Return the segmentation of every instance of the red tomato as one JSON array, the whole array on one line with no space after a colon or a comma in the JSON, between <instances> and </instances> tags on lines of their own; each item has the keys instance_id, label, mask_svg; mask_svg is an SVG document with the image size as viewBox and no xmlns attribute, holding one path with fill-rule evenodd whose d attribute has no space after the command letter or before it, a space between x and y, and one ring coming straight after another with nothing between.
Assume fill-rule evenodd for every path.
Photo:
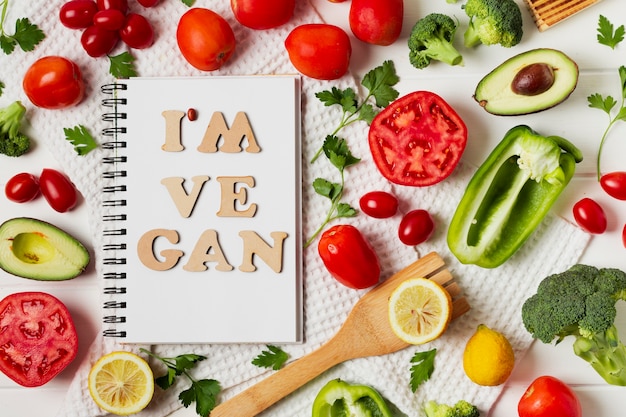
<instances>
[{"instance_id":1,"label":"red tomato","mask_svg":"<svg viewBox=\"0 0 626 417\"><path fill-rule=\"evenodd\" d=\"M420 209L411 211L404 215L399 225L398 234L399 238L404 244L412 246L422 243L429 239L433 232L435 225L433 220L428 211Z\"/></svg>"},{"instance_id":2,"label":"red tomato","mask_svg":"<svg viewBox=\"0 0 626 417\"><path fill-rule=\"evenodd\" d=\"M138 4L139 3L144 7L148 8L156 6L158 4L160 0L138 0Z\"/></svg>"},{"instance_id":3,"label":"red tomato","mask_svg":"<svg viewBox=\"0 0 626 417\"><path fill-rule=\"evenodd\" d=\"M388 218L394 216L398 208L398 199L393 195L384 191L373 191L365 194L360 198L359 203L361 210L370 217L379 218Z\"/></svg>"},{"instance_id":4,"label":"red tomato","mask_svg":"<svg viewBox=\"0 0 626 417\"><path fill-rule=\"evenodd\" d=\"M81 45L88 55L95 58L106 55L113 50L119 39L118 32L105 29L97 25L92 25L84 30L81 36Z\"/></svg>"},{"instance_id":5,"label":"red tomato","mask_svg":"<svg viewBox=\"0 0 626 417\"><path fill-rule=\"evenodd\" d=\"M97 0L97 4L98 10L104 10L115 9L120 11L124 14L126 14L128 10L128 0Z\"/></svg>"},{"instance_id":6,"label":"red tomato","mask_svg":"<svg viewBox=\"0 0 626 417\"><path fill-rule=\"evenodd\" d=\"M9 295L0 301L0 321L2 329L0 333L0 370L6 375L20 385L27 387L34 387L44 385L56 376L72 362L76 356L78 349L78 338L72 318L67 308L60 300L49 294L41 292L22 292Z\"/></svg>"},{"instance_id":7,"label":"red tomato","mask_svg":"<svg viewBox=\"0 0 626 417\"><path fill-rule=\"evenodd\" d=\"M224 65L235 51L236 41L234 33L228 22L220 15L211 10L202 8L192 8L182 16L178 24L176 35L178 46L184 58L195 68L205 71L217 70Z\"/></svg>"},{"instance_id":8,"label":"red tomato","mask_svg":"<svg viewBox=\"0 0 626 417\"><path fill-rule=\"evenodd\" d=\"M285 45L290 59L295 68L304 75L315 79L332 80L342 77L348 71L352 50L349 37L341 28L328 24L304 24L293 29L286 38Z\"/></svg>"},{"instance_id":9,"label":"red tomato","mask_svg":"<svg viewBox=\"0 0 626 417\"><path fill-rule=\"evenodd\" d=\"M335 225L323 233L318 244L318 252L326 268L335 279L345 286L356 289L363 289L373 286L379 281L380 273L379 261L376 253L370 244L356 227L349 225Z\"/></svg>"},{"instance_id":10,"label":"red tomato","mask_svg":"<svg viewBox=\"0 0 626 417\"><path fill-rule=\"evenodd\" d=\"M425 186L436 184L449 176L457 165L464 151L467 141L467 129L465 123L449 104L438 95L427 91L416 91L396 100L378 114L371 123L368 138L374 162L383 176L389 180L400 185Z\"/></svg>"},{"instance_id":11,"label":"red tomato","mask_svg":"<svg viewBox=\"0 0 626 417\"><path fill-rule=\"evenodd\" d=\"M233 13L238 22L247 27L258 30L274 28L282 25L288 22L293 15L295 7L295 0L231 0L230 2Z\"/></svg>"},{"instance_id":12,"label":"red tomato","mask_svg":"<svg viewBox=\"0 0 626 417\"><path fill-rule=\"evenodd\" d=\"M622 242L624 247L626 247L626 224L625 224L622 231Z\"/></svg>"},{"instance_id":13,"label":"red tomato","mask_svg":"<svg viewBox=\"0 0 626 417\"><path fill-rule=\"evenodd\" d=\"M61 8L60 7L59 18L60 22L65 26L71 29L82 29L86 28L92 24L94 16L98 10L96 2L92 0L72 0L63 4Z\"/></svg>"},{"instance_id":14,"label":"red tomato","mask_svg":"<svg viewBox=\"0 0 626 417\"><path fill-rule=\"evenodd\" d=\"M85 87L80 69L74 62L66 58L58 56L46 56L36 61L29 67L24 76L23 81L23 88L25 93L33 104L39 107L50 109L58 109L73 106L79 103L82 99L84 95Z\"/></svg>"},{"instance_id":15,"label":"red tomato","mask_svg":"<svg viewBox=\"0 0 626 417\"><path fill-rule=\"evenodd\" d=\"M601 177L600 182L601 186L605 192L614 198L621 200L626 200L626 172L622 171L617 171L615 172L607 173Z\"/></svg>"},{"instance_id":16,"label":"red tomato","mask_svg":"<svg viewBox=\"0 0 626 417\"><path fill-rule=\"evenodd\" d=\"M153 29L149 21L142 15L134 13L128 13L126 16L123 26L120 31L120 36L123 42L127 44L129 47L137 49L144 49L150 47L154 41L154 34Z\"/></svg>"},{"instance_id":17,"label":"red tomato","mask_svg":"<svg viewBox=\"0 0 626 417\"><path fill-rule=\"evenodd\" d=\"M125 19L125 15L121 11L114 9L108 9L99 11L94 15L93 20L93 24L107 30L112 31L116 31L121 29L124 23Z\"/></svg>"},{"instance_id":18,"label":"red tomato","mask_svg":"<svg viewBox=\"0 0 626 417\"><path fill-rule=\"evenodd\" d=\"M518 404L518 411L519 417L582 417L582 409L578 398L568 385L556 378L551 376L540 376L531 383L521 398Z\"/></svg>"},{"instance_id":19,"label":"red tomato","mask_svg":"<svg viewBox=\"0 0 626 417\"><path fill-rule=\"evenodd\" d=\"M601 234L605 232L607 227L607 220L603 208L594 200L590 198L583 198L573 205L573 215L575 220L580 227L586 231L593 234Z\"/></svg>"},{"instance_id":20,"label":"red tomato","mask_svg":"<svg viewBox=\"0 0 626 417\"><path fill-rule=\"evenodd\" d=\"M5 193L8 199L14 202L21 203L27 202L33 200L39 193L39 183L36 177L29 173L18 173L8 180L5 186Z\"/></svg>"},{"instance_id":21,"label":"red tomato","mask_svg":"<svg viewBox=\"0 0 626 417\"><path fill-rule=\"evenodd\" d=\"M385 46L392 44L399 38L402 29L403 17L403 0L352 0L349 13L349 22L351 30L357 39L370 44Z\"/></svg>"},{"instance_id":22,"label":"red tomato","mask_svg":"<svg viewBox=\"0 0 626 417\"><path fill-rule=\"evenodd\" d=\"M62 213L69 211L77 205L77 192L74 186L66 176L60 172L49 168L44 168L40 176L40 189L42 194L50 206L56 211Z\"/></svg>"}]
</instances>

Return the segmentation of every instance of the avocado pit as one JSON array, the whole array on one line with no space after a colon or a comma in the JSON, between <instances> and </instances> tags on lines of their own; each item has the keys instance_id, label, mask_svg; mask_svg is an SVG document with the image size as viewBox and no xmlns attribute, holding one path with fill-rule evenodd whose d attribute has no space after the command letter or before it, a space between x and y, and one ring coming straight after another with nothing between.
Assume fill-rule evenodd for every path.
<instances>
[{"instance_id":1,"label":"avocado pit","mask_svg":"<svg viewBox=\"0 0 626 417\"><path fill-rule=\"evenodd\" d=\"M524 66L515 76L511 84L512 91L516 94L528 96L534 96L545 92L553 86L555 79L555 75L554 70L551 65L542 62L540 63L534 63Z\"/></svg>"}]
</instances>

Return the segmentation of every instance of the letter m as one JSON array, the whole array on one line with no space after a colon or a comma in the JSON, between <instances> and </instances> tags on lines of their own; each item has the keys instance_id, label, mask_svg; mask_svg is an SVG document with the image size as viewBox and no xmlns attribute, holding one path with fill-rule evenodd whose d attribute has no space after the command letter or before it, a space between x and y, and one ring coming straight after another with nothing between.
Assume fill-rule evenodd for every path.
<instances>
[{"instance_id":1,"label":"letter m","mask_svg":"<svg viewBox=\"0 0 626 417\"><path fill-rule=\"evenodd\" d=\"M218 146L220 138L224 139L219 149L219 151L229 153L238 153L242 151L242 140L247 137L248 146L244 151L254 153L260 152L260 148L257 143L248 119L244 112L237 112L231 128L228 127L222 113L220 112L214 112L208 125L201 143L198 147L198 151L205 153L214 153L218 151Z\"/></svg>"}]
</instances>

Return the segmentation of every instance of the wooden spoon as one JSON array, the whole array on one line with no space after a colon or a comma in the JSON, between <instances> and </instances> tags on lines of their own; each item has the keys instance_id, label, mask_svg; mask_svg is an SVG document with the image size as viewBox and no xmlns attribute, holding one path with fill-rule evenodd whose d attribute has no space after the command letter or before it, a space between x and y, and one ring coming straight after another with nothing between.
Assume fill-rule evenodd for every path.
<instances>
[{"instance_id":1,"label":"wooden spoon","mask_svg":"<svg viewBox=\"0 0 626 417\"><path fill-rule=\"evenodd\" d=\"M452 320L469 311L470 307L465 297L459 297L460 289L447 269L443 260L437 253L432 252L392 276L365 294L355 305L337 334L316 350L287 365L282 369L218 406L210 413L210 417L251 417L256 415L332 367L350 359L388 354L401 350L409 345L397 337L392 330L388 320L388 299L395 288L406 279L417 277L429 278L439 283L451 294L453 301Z\"/></svg>"}]
</instances>

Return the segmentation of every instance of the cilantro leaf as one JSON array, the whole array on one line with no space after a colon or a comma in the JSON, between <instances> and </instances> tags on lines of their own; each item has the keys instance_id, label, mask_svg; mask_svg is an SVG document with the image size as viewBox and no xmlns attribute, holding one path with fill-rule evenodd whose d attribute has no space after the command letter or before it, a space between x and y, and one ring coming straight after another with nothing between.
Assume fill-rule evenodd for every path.
<instances>
[{"instance_id":1,"label":"cilantro leaf","mask_svg":"<svg viewBox=\"0 0 626 417\"><path fill-rule=\"evenodd\" d=\"M413 364L410 369L411 375L410 382L410 386L413 392L415 392L421 384L429 380L434 370L434 362L436 354L436 349L434 348L428 351L416 352L411 361Z\"/></svg>"},{"instance_id":2,"label":"cilantro leaf","mask_svg":"<svg viewBox=\"0 0 626 417\"><path fill-rule=\"evenodd\" d=\"M36 25L30 22L28 18L24 17L16 20L14 34L10 35L4 31L4 26L9 0L4 0L2 6L3 6L0 21L0 47L6 55L11 54L18 45L23 51L28 52L33 50L45 37L44 32Z\"/></svg>"},{"instance_id":3,"label":"cilantro leaf","mask_svg":"<svg viewBox=\"0 0 626 417\"><path fill-rule=\"evenodd\" d=\"M138 76L134 65L135 58L128 52L124 52L115 56L108 56L110 62L110 66L109 71L114 77L123 79Z\"/></svg>"},{"instance_id":4,"label":"cilantro leaf","mask_svg":"<svg viewBox=\"0 0 626 417\"><path fill-rule=\"evenodd\" d=\"M333 165L340 170L342 170L347 167L357 163L361 160L353 156L350 151L346 141L344 139L329 135L326 139L323 148L324 153Z\"/></svg>"},{"instance_id":5,"label":"cilantro leaf","mask_svg":"<svg viewBox=\"0 0 626 417\"><path fill-rule=\"evenodd\" d=\"M87 154L98 146L97 142L95 140L86 127L82 125L78 125L73 128L63 128L66 138L66 140L73 144L75 150L77 154L83 156Z\"/></svg>"},{"instance_id":6,"label":"cilantro leaf","mask_svg":"<svg viewBox=\"0 0 626 417\"><path fill-rule=\"evenodd\" d=\"M598 20L597 37L598 43L608 46L613 50L624 38L626 31L624 25L621 25L615 29L613 24L604 15L600 15Z\"/></svg>"},{"instance_id":7,"label":"cilantro leaf","mask_svg":"<svg viewBox=\"0 0 626 417\"><path fill-rule=\"evenodd\" d=\"M316 178L313 182L313 187L316 193L320 195L328 198L334 200L336 196L340 195L342 189L341 184L331 182L325 179L321 178Z\"/></svg>"},{"instance_id":8,"label":"cilantro leaf","mask_svg":"<svg viewBox=\"0 0 626 417\"><path fill-rule=\"evenodd\" d=\"M279 347L272 345L267 345L267 350L265 350L254 359L251 363L259 367L270 368L274 370L279 370L289 358L289 355L285 352Z\"/></svg>"},{"instance_id":9,"label":"cilantro leaf","mask_svg":"<svg viewBox=\"0 0 626 417\"><path fill-rule=\"evenodd\" d=\"M368 89L369 91L368 97L373 96L378 107L382 108L386 107L399 96L399 92L392 87L399 82L399 78L396 74L394 65L392 61L385 61L382 65L373 69L366 74L362 81L362 85Z\"/></svg>"},{"instance_id":10,"label":"cilantro leaf","mask_svg":"<svg viewBox=\"0 0 626 417\"><path fill-rule=\"evenodd\" d=\"M161 357L141 347L141 351L163 363L167 368L167 373L154 379L155 383L161 388L165 390L173 385L177 376L183 375L191 381L191 386L179 394L179 399L186 408L195 401L197 414L201 416L207 416L212 411L216 404L216 399L221 389L219 382L212 379L207 379L197 380L192 377L189 372L198 362L206 359L205 356L194 354L184 354L173 357Z\"/></svg>"},{"instance_id":11,"label":"cilantro leaf","mask_svg":"<svg viewBox=\"0 0 626 417\"><path fill-rule=\"evenodd\" d=\"M318 99L326 106L330 106L337 105L341 106L342 110L347 113L353 113L357 111L358 102L356 98L356 94L352 88L348 88L341 90L333 86L330 91L326 90L315 94Z\"/></svg>"},{"instance_id":12,"label":"cilantro leaf","mask_svg":"<svg viewBox=\"0 0 626 417\"><path fill-rule=\"evenodd\" d=\"M603 147L609 132L614 124L619 121L626 121L626 67L622 65L618 70L621 86L621 98L619 104L612 96L608 95L605 97L598 93L591 94L587 98L589 107L599 109L608 115L609 119L609 122L601 137L598 149L596 162L597 180L600 181L601 175L601 158ZM617 104L619 106L616 114L613 117L613 110Z\"/></svg>"}]
</instances>

